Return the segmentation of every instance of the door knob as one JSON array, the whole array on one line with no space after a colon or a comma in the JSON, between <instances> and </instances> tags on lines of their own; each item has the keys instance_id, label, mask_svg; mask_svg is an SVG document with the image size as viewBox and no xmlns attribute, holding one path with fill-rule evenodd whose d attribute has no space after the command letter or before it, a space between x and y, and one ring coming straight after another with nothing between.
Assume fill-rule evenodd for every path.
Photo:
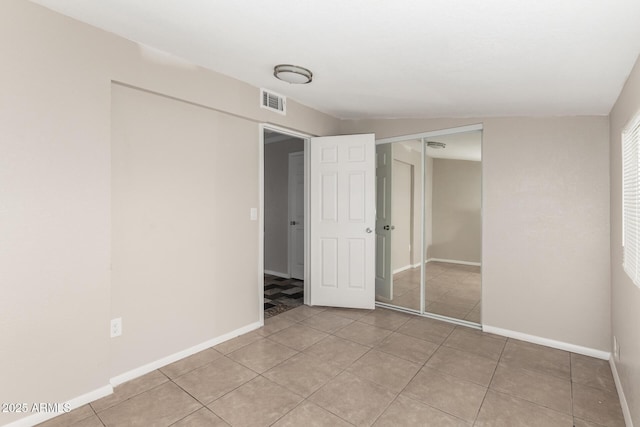
<instances>
[{"instance_id":1,"label":"door knob","mask_svg":"<svg viewBox=\"0 0 640 427\"><path fill-rule=\"evenodd\" d=\"M371 228L367 227L366 230L367 233L372 233L373 230Z\"/></svg>"}]
</instances>

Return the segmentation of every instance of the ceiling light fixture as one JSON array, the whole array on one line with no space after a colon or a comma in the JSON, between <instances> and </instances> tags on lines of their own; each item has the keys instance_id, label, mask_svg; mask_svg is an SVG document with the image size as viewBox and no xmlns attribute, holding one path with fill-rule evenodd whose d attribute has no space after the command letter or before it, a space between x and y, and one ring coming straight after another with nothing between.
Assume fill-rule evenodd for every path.
<instances>
[{"instance_id":1,"label":"ceiling light fixture","mask_svg":"<svg viewBox=\"0 0 640 427\"><path fill-rule=\"evenodd\" d=\"M285 64L281 64L274 67L274 76L279 79L283 81L287 82L291 84L307 84L311 82L313 75L311 71L305 68L294 65Z\"/></svg>"},{"instance_id":2,"label":"ceiling light fixture","mask_svg":"<svg viewBox=\"0 0 640 427\"><path fill-rule=\"evenodd\" d=\"M446 143L434 141L427 141L427 145L429 148L438 149L443 149L446 147Z\"/></svg>"}]
</instances>

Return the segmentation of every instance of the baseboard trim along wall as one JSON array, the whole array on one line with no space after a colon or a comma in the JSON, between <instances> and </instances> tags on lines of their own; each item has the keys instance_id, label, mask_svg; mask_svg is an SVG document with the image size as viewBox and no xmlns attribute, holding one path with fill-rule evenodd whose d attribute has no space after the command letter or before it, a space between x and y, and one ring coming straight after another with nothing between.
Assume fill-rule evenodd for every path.
<instances>
[{"instance_id":1,"label":"baseboard trim along wall","mask_svg":"<svg viewBox=\"0 0 640 427\"><path fill-rule=\"evenodd\" d=\"M629 427L633 427L633 423L630 411L618 373L615 361L612 356L609 361L620 402L626 426Z\"/></svg>"},{"instance_id":2,"label":"baseboard trim along wall","mask_svg":"<svg viewBox=\"0 0 640 427\"><path fill-rule=\"evenodd\" d=\"M265 269L264 272L265 274L269 274L274 276L283 278L288 279L292 278L291 277L289 274Z\"/></svg>"},{"instance_id":3,"label":"baseboard trim along wall","mask_svg":"<svg viewBox=\"0 0 640 427\"><path fill-rule=\"evenodd\" d=\"M160 359L124 373L110 379L110 384L93 391L67 401L71 410L78 408L86 404L113 393L113 387L146 374L174 362L229 340L238 336L255 330L263 326L263 322L255 322L215 338ZM56 413L49 412L34 414L5 425L4 427L30 427L48 420L64 413L65 412Z\"/></svg>"},{"instance_id":4,"label":"baseboard trim along wall","mask_svg":"<svg viewBox=\"0 0 640 427\"><path fill-rule=\"evenodd\" d=\"M563 342L509 330L486 325L483 325L482 329L485 332L516 339L549 347L567 351L600 359L605 360L609 360L612 353L604 351Z\"/></svg>"},{"instance_id":5,"label":"baseboard trim along wall","mask_svg":"<svg viewBox=\"0 0 640 427\"><path fill-rule=\"evenodd\" d=\"M74 410L84 405L113 393L113 388L111 385L107 385L95 390L72 399L66 402L68 405L69 410ZM3 426L6 427L31 427L35 425L46 421L60 415L64 414L66 412L40 412L15 421Z\"/></svg>"},{"instance_id":6,"label":"baseboard trim along wall","mask_svg":"<svg viewBox=\"0 0 640 427\"><path fill-rule=\"evenodd\" d=\"M403 267L397 269L393 271L393 274L397 274L404 271L414 268L414 266L410 264ZM419 268L419 263L418 266Z\"/></svg>"},{"instance_id":7,"label":"baseboard trim along wall","mask_svg":"<svg viewBox=\"0 0 640 427\"><path fill-rule=\"evenodd\" d=\"M456 260L446 259L432 258L426 259L426 263L433 262L439 262L457 264L466 265L477 266L481 266L481 262L473 262Z\"/></svg>"},{"instance_id":8,"label":"baseboard trim along wall","mask_svg":"<svg viewBox=\"0 0 640 427\"><path fill-rule=\"evenodd\" d=\"M111 386L116 386L146 374L174 362L221 343L229 340L243 334L250 332L263 326L263 322L255 322L215 338L155 361L147 364L114 377L110 379Z\"/></svg>"}]
</instances>

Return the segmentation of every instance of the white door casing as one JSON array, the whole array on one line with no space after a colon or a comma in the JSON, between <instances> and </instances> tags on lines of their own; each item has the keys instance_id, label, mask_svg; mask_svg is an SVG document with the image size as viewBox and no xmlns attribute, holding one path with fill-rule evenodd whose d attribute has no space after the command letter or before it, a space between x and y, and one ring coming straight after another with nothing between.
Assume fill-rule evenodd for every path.
<instances>
[{"instance_id":1,"label":"white door casing","mask_svg":"<svg viewBox=\"0 0 640 427\"><path fill-rule=\"evenodd\" d=\"M391 301L393 298L393 286L391 266L391 233L390 226L392 223L391 212L392 179L393 173L393 144L381 144L376 146L376 259L375 282L376 295L383 300Z\"/></svg>"},{"instance_id":2,"label":"white door casing","mask_svg":"<svg viewBox=\"0 0 640 427\"><path fill-rule=\"evenodd\" d=\"M375 216L375 140L373 134L311 138L310 145L310 238L311 264L310 273L311 305L374 309L375 303Z\"/></svg>"},{"instance_id":3,"label":"white door casing","mask_svg":"<svg viewBox=\"0 0 640 427\"><path fill-rule=\"evenodd\" d=\"M289 153L288 170L288 220L289 227L288 240L289 238L288 250L289 268L290 276L295 279L304 280L304 256L305 252L304 237L304 152L297 152L293 153Z\"/></svg>"}]
</instances>

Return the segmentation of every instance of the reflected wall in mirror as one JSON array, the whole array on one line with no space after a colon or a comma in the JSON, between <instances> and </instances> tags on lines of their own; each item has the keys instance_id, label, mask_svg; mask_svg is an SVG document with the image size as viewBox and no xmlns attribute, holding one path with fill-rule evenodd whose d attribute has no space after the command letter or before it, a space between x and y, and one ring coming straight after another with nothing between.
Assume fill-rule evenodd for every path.
<instances>
[{"instance_id":1,"label":"reflected wall in mirror","mask_svg":"<svg viewBox=\"0 0 640 427\"><path fill-rule=\"evenodd\" d=\"M422 214L422 185L423 181L422 160L422 143L419 139L381 145L377 145L377 187L376 252L377 256L376 269L376 292L378 301L409 308L415 308L413 304L407 306L404 302L409 298L408 293L420 292L420 273ZM419 308L420 295L416 299Z\"/></svg>"},{"instance_id":2,"label":"reflected wall in mirror","mask_svg":"<svg viewBox=\"0 0 640 427\"><path fill-rule=\"evenodd\" d=\"M378 301L423 313L430 313L480 324L481 292L481 180L482 174L481 151L481 130L443 136L378 145L378 191L376 291Z\"/></svg>"},{"instance_id":3,"label":"reflected wall in mirror","mask_svg":"<svg viewBox=\"0 0 640 427\"><path fill-rule=\"evenodd\" d=\"M425 160L426 166L425 183L425 231L424 240L426 251L426 260L424 273L425 285L425 311L431 313L473 322L480 323L481 296L480 266L481 262L481 238L482 222L481 213L482 195L481 130L425 139Z\"/></svg>"}]
</instances>

